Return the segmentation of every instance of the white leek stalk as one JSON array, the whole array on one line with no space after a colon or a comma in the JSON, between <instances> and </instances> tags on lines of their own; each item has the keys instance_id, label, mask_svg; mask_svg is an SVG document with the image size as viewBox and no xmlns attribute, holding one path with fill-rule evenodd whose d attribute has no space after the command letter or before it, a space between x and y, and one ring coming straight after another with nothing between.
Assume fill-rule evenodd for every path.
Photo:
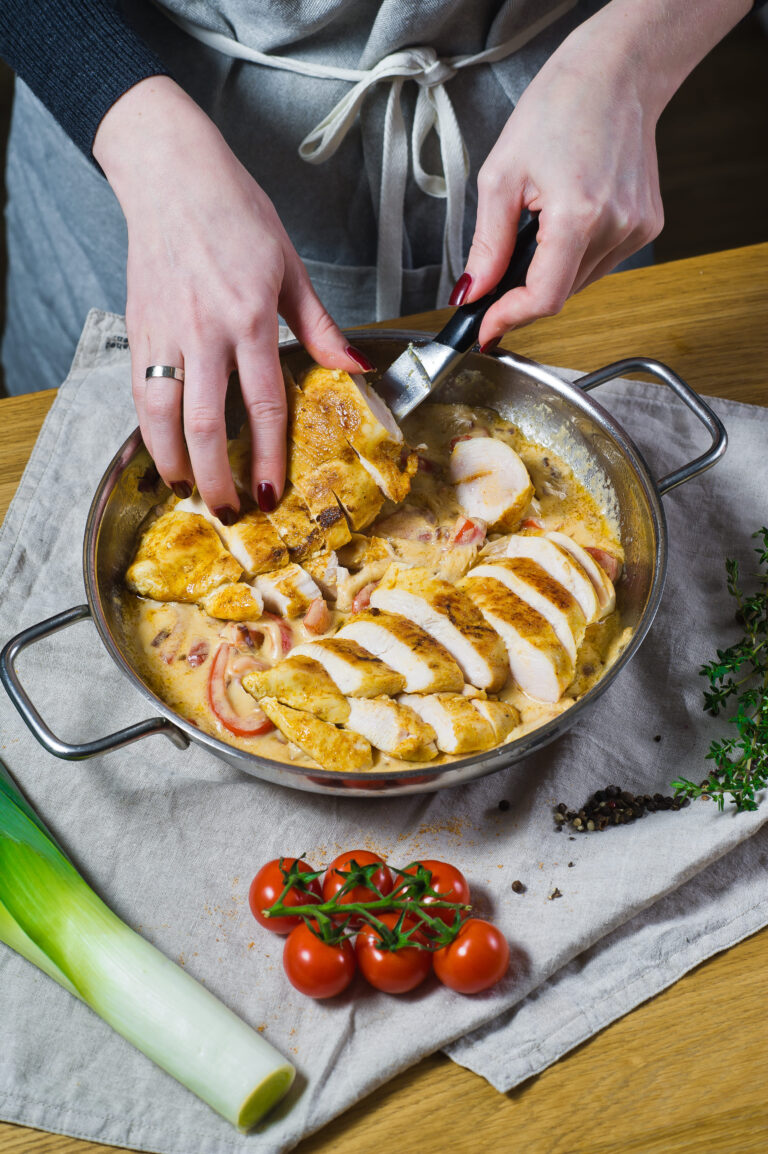
<instances>
[{"instance_id":1,"label":"white leek stalk","mask_svg":"<svg viewBox=\"0 0 768 1154\"><path fill-rule=\"evenodd\" d=\"M288 1091L296 1071L271 1045L202 986L121 921L87 885L29 805L24 801L0 762L0 939L89 1005L105 1021L150 1058L240 1129L248 1130Z\"/></svg>"}]
</instances>

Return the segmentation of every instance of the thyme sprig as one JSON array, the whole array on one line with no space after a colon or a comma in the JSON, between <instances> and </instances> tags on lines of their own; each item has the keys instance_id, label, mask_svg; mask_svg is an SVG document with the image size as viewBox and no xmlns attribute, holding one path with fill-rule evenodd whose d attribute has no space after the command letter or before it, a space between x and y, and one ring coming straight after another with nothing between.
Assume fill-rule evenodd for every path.
<instances>
[{"instance_id":1,"label":"thyme sprig","mask_svg":"<svg viewBox=\"0 0 768 1154\"><path fill-rule=\"evenodd\" d=\"M711 742L707 757L715 766L698 786L684 777L671 783L678 796L713 798L721 811L729 796L738 811L758 809L755 794L768 785L768 528L763 527L752 536L762 542L755 550L763 570L754 574L758 587L756 592L747 597L741 586L738 560L727 559L725 563L727 591L736 601L736 620L744 632L741 639L725 650L716 649L716 658L701 667L700 674L707 679L709 686L703 693L705 711L716 718L734 698L737 709L727 719L737 733Z\"/></svg>"},{"instance_id":2,"label":"thyme sprig","mask_svg":"<svg viewBox=\"0 0 768 1154\"><path fill-rule=\"evenodd\" d=\"M398 878L391 893L382 894L373 879L381 864L359 865L353 858L347 870L336 870L345 883L331 900L323 902L309 901L303 905L284 905L284 900L291 889L312 895L311 882L322 877L325 871L301 871L298 858L287 868L282 857L279 864L285 887L278 900L262 911L265 917L300 916L316 936L330 944L353 938L367 926L377 929L381 949L390 951L411 947L435 951L452 942L459 932L463 913L471 910L470 906L445 900L431 885L431 872L418 862L403 870L388 864L388 869ZM365 887L378 896L363 902L342 902L342 898L358 886ZM399 916L393 928L388 926L377 915L399 910ZM431 899L426 907L422 904L425 898ZM406 871L416 866L413 874Z\"/></svg>"}]
</instances>

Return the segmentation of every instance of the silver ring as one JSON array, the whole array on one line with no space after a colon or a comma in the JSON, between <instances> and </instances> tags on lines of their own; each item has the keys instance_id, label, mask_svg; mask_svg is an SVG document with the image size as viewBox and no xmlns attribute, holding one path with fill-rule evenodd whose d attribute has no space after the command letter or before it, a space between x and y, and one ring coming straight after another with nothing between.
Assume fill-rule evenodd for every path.
<instances>
[{"instance_id":1,"label":"silver ring","mask_svg":"<svg viewBox=\"0 0 768 1154\"><path fill-rule=\"evenodd\" d=\"M183 383L185 377L185 372L183 368L165 365L151 365L146 368L145 375L146 380L153 378L171 378Z\"/></svg>"}]
</instances>

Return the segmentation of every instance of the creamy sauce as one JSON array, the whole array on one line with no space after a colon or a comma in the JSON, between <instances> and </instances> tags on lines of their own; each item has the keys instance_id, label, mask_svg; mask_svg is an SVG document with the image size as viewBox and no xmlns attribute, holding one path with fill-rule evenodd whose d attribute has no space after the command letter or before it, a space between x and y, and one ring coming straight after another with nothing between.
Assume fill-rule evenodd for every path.
<instances>
[{"instance_id":1,"label":"creamy sauce","mask_svg":"<svg viewBox=\"0 0 768 1154\"><path fill-rule=\"evenodd\" d=\"M365 530L366 536L385 536L375 528L402 509L412 518L420 510L433 534L436 552L442 555L461 510L447 473L452 439L484 430L511 445L524 461L536 491L529 516L535 516L547 530L560 530L580 544L602 548L623 561L623 549L611 523L570 469L555 453L523 436L515 426L488 409L457 404L425 404L403 422L404 439L419 452L420 466L403 507L387 502L374 525ZM259 622L250 623L251 635L234 624L212 619L195 605L154 602L126 592L124 606L126 636L134 640L134 661L139 672L155 693L178 713L200 729L229 744L268 759L314 767L316 763L274 731L254 737L236 737L218 719L209 705L208 685L215 654L223 639L265 664L274 664L282 654L276 651L273 625L262 638ZM566 711L602 677L628 644L633 630L622 626L619 583L616 611L588 627L578 654L574 678L557 704L546 704L527 697L510 681L498 697L513 704L520 712L521 724L505 739L508 744ZM244 717L253 710L253 700L234 680L228 687L228 698L234 711ZM418 763L402 761L374 750L374 770L415 769ZM352 575L358 588L381 575L385 566L379 561ZM316 638L298 619L287 623L295 645ZM332 609L330 633L336 633L350 613ZM457 760L455 756L442 754L424 765L434 766Z\"/></svg>"}]
</instances>

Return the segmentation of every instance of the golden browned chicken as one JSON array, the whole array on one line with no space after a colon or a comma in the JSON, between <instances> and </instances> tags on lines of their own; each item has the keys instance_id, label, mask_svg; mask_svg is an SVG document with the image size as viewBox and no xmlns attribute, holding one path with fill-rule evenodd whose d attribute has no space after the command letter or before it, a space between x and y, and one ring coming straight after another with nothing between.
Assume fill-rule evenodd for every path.
<instances>
[{"instance_id":1,"label":"golden browned chicken","mask_svg":"<svg viewBox=\"0 0 768 1154\"><path fill-rule=\"evenodd\" d=\"M259 593L250 585L240 582L219 586L197 602L206 613L213 618L237 622L256 621L261 617L263 610L263 602Z\"/></svg>"},{"instance_id":2,"label":"golden browned chicken","mask_svg":"<svg viewBox=\"0 0 768 1154\"><path fill-rule=\"evenodd\" d=\"M291 654L274 667L245 674L242 680L243 687L258 701L265 696L276 698L280 702L309 713L334 724L344 724L350 716L350 706L321 664L308 657L297 654Z\"/></svg>"},{"instance_id":3,"label":"golden browned chicken","mask_svg":"<svg viewBox=\"0 0 768 1154\"><path fill-rule=\"evenodd\" d=\"M306 402L314 405L330 420L338 424L346 438L377 485L389 499L400 503L409 493L411 478L417 467L417 456L404 446L402 433L385 405L368 384L351 376L347 372L314 366L301 379L300 386Z\"/></svg>"},{"instance_id":4,"label":"golden browned chicken","mask_svg":"<svg viewBox=\"0 0 768 1154\"><path fill-rule=\"evenodd\" d=\"M159 517L142 536L133 561L126 574L127 587L140 595L160 601L197 602L219 586L231 582L238 582L243 568L224 547L215 529L201 516L172 509Z\"/></svg>"},{"instance_id":5,"label":"golden browned chicken","mask_svg":"<svg viewBox=\"0 0 768 1154\"><path fill-rule=\"evenodd\" d=\"M458 695L450 694L417 695L407 694L399 696L398 701L414 710L435 731L438 750L452 754L464 754L492 748L498 742L493 727L474 706L474 700Z\"/></svg>"},{"instance_id":6,"label":"golden browned chicken","mask_svg":"<svg viewBox=\"0 0 768 1154\"><path fill-rule=\"evenodd\" d=\"M288 550L290 561L298 562L315 552L326 547L323 531L314 519L307 505L299 493L292 485L288 484L276 509L266 515Z\"/></svg>"},{"instance_id":7,"label":"golden browned chicken","mask_svg":"<svg viewBox=\"0 0 768 1154\"><path fill-rule=\"evenodd\" d=\"M177 511L192 512L204 517L215 529L227 548L241 565L246 575L251 578L257 574L274 570L288 563L289 557L287 548L264 513L257 509L252 509L241 514L233 526L226 526L210 512L200 496L196 493L176 506Z\"/></svg>"},{"instance_id":8,"label":"golden browned chicken","mask_svg":"<svg viewBox=\"0 0 768 1154\"><path fill-rule=\"evenodd\" d=\"M404 689L405 683L404 677L364 649L354 641L337 637L323 638L296 647L292 652L310 657L322 664L341 692L348 696L371 697L396 694Z\"/></svg>"},{"instance_id":9,"label":"golden browned chicken","mask_svg":"<svg viewBox=\"0 0 768 1154\"><path fill-rule=\"evenodd\" d=\"M319 588L310 575L298 564L293 563L271 573L261 574L254 579L254 586L263 599L264 604L268 610L281 616L291 618L297 617L307 612L311 603L317 598L322 596Z\"/></svg>"},{"instance_id":10,"label":"golden browned chicken","mask_svg":"<svg viewBox=\"0 0 768 1154\"><path fill-rule=\"evenodd\" d=\"M437 754L436 735L434 729L409 707L394 701L387 697L371 698L349 698L350 714L345 724L347 728L368 740L373 747L402 760L422 762L432 760Z\"/></svg>"},{"instance_id":11,"label":"golden browned chicken","mask_svg":"<svg viewBox=\"0 0 768 1154\"><path fill-rule=\"evenodd\" d=\"M474 602L489 623L504 640L508 651L510 669L516 682L527 695L535 699L551 703L557 702L574 675L574 664L547 620L500 581L490 577L478 577L473 579L465 578L460 586Z\"/></svg>"},{"instance_id":12,"label":"golden browned chicken","mask_svg":"<svg viewBox=\"0 0 768 1154\"><path fill-rule=\"evenodd\" d=\"M359 735L341 729L310 714L280 703L273 697L261 697L260 707L286 739L298 747L325 769L337 771L358 771L370 769L373 763L371 744Z\"/></svg>"},{"instance_id":13,"label":"golden browned chicken","mask_svg":"<svg viewBox=\"0 0 768 1154\"><path fill-rule=\"evenodd\" d=\"M456 487L456 495L461 508L472 517L480 517L492 530L509 531L517 528L534 493L533 485L523 462L514 449L502 440L491 437L471 437L457 441L452 451L449 468L450 479Z\"/></svg>"},{"instance_id":14,"label":"golden browned chicken","mask_svg":"<svg viewBox=\"0 0 768 1154\"><path fill-rule=\"evenodd\" d=\"M322 530L326 549L334 550L346 544L350 538L350 529L343 510L333 491L328 474L315 467L293 443L288 444L288 476L294 487L305 502L315 520Z\"/></svg>"},{"instance_id":15,"label":"golden browned chicken","mask_svg":"<svg viewBox=\"0 0 768 1154\"><path fill-rule=\"evenodd\" d=\"M412 693L461 692L464 682L462 671L450 653L426 631L404 616L388 613L376 608L370 608L351 618L336 636L355 641L368 651L405 677L405 692Z\"/></svg>"},{"instance_id":16,"label":"golden browned chicken","mask_svg":"<svg viewBox=\"0 0 768 1154\"><path fill-rule=\"evenodd\" d=\"M371 594L370 603L373 607L409 618L442 644L454 658L470 684L494 693L502 687L509 674L509 666L504 643L466 593L435 577L425 568L402 569L393 564Z\"/></svg>"},{"instance_id":17,"label":"golden browned chicken","mask_svg":"<svg viewBox=\"0 0 768 1154\"><path fill-rule=\"evenodd\" d=\"M549 623L571 659L575 664L578 648L584 639L586 620L580 606L571 593L536 562L527 557L495 559L475 566L467 575L468 580L489 576L499 581L544 617Z\"/></svg>"}]
</instances>

